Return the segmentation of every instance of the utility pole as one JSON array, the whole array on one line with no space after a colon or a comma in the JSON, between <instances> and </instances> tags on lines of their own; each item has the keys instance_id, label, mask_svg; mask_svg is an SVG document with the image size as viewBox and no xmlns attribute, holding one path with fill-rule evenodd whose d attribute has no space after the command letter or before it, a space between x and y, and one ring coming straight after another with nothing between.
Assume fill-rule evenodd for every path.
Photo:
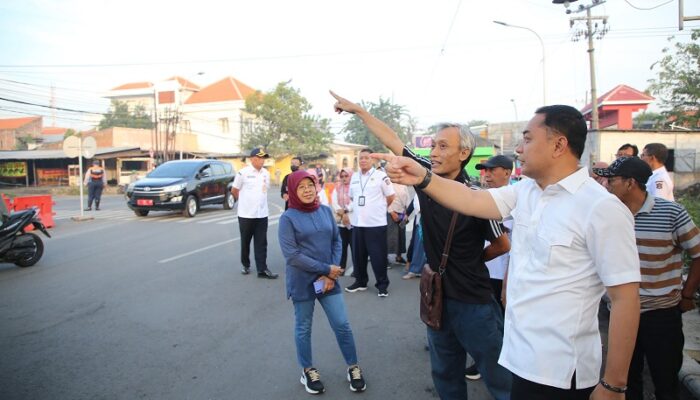
<instances>
[{"instance_id":1,"label":"utility pole","mask_svg":"<svg viewBox=\"0 0 700 400\"><path fill-rule=\"evenodd\" d=\"M577 21L586 21L586 31L579 30L574 33L572 41L578 41L581 36L585 36L588 40L589 63L592 105L591 116L591 129L596 131L599 130L599 118L595 69L594 48L593 41L595 34L597 39L601 39L608 32L609 28L607 24L608 16L591 16L591 9L596 6L605 3L605 0L594 0L591 4L585 6L581 4L575 11L567 10L567 13L574 12L579 12L586 11L586 17L574 17L570 18L570 26L573 27ZM599 27L598 22L593 22L598 20L602 21L602 26Z\"/></svg>"}]
</instances>

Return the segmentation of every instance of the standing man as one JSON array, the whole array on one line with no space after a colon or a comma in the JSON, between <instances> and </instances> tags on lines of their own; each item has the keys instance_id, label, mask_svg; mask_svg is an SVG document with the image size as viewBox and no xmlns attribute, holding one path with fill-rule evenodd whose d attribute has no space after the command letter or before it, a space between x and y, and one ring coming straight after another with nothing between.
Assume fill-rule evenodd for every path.
<instances>
[{"instance_id":1,"label":"standing man","mask_svg":"<svg viewBox=\"0 0 700 400\"><path fill-rule=\"evenodd\" d=\"M492 293L488 271L483 261L508 251L509 244L498 223L484 219L458 215L442 281L444 290L442 330L427 329L433 382L441 399L464 399L467 394L464 370L467 360L467 351L473 357L491 394L498 400L510 398L512 375L497 362L501 350L503 319ZM440 124L433 141L429 160L415 155L388 126L360 106L330 92L336 99L335 110L355 113L378 139L395 154L402 154L425 170L453 181L464 189L471 191L464 168L468 162L475 146L475 139L468 130L457 124ZM434 271L438 271L447 238L453 211L439 204L419 186L415 186L420 205L424 247L428 263ZM488 253L484 251L484 243L488 238L493 244Z\"/></svg>"},{"instance_id":2,"label":"standing man","mask_svg":"<svg viewBox=\"0 0 700 400\"><path fill-rule=\"evenodd\" d=\"M513 168L513 160L504 155L497 155L490 158L484 163L477 164L476 169L484 170L484 180L488 188L498 188L506 186L510 183L510 178ZM510 257L508 253L504 253L493 259L485 262L489 272L492 289L502 311L505 312L504 298L502 294L503 283L507 270ZM513 225L513 218L507 218L503 221L503 225L507 233L512 231Z\"/></svg>"},{"instance_id":3,"label":"standing man","mask_svg":"<svg viewBox=\"0 0 700 400\"><path fill-rule=\"evenodd\" d=\"M665 166L668 154L668 150L666 146L660 143L650 143L645 146L641 155L641 159L645 161L651 168L653 173L646 184L647 192L653 196L660 197L670 201L674 201L673 191L674 187L673 182Z\"/></svg>"},{"instance_id":4,"label":"standing man","mask_svg":"<svg viewBox=\"0 0 700 400\"><path fill-rule=\"evenodd\" d=\"M92 205L94 199L97 211L100 211L100 202L103 189L106 184L106 176L104 168L101 167L99 160L94 160L91 167L87 171L85 177L84 182L88 187L88 205L85 211L89 211L92 210Z\"/></svg>"},{"instance_id":5,"label":"standing man","mask_svg":"<svg viewBox=\"0 0 700 400\"><path fill-rule=\"evenodd\" d=\"M245 167L238 172L235 178L230 192L238 202L238 218L241 240L241 254L242 274L247 275L250 271L250 241L254 239L254 252L258 278L276 279L279 275L269 270L266 263L267 249L268 208L267 193L270 186L270 176L268 171L263 167L264 159L269 158L269 154L260 148L256 148L251 151L250 156L251 165Z\"/></svg>"},{"instance_id":6,"label":"standing man","mask_svg":"<svg viewBox=\"0 0 700 400\"><path fill-rule=\"evenodd\" d=\"M693 296L700 283L700 233L683 206L647 193L645 184L653 172L647 163L635 157L617 159L609 168L595 169L595 173L608 179L610 192L619 198L634 214L636 239L640 262L642 281L640 285L641 317L629 374L627 400L643 400L643 382L642 375L645 357L648 364L655 390L656 400L676 400L680 398L678 375L682 364L684 340L681 313L695 308ZM683 251L692 259L689 276L684 286L682 281Z\"/></svg>"},{"instance_id":7,"label":"standing man","mask_svg":"<svg viewBox=\"0 0 700 400\"><path fill-rule=\"evenodd\" d=\"M390 178L399 183L415 185L441 204L463 214L489 218L504 218L512 215L514 219L512 255L507 278L507 303L503 347L499 362L513 373L512 400L571 399L623 399L639 321L639 288L640 274L632 214L621 202L588 176L587 168L579 166L587 135L587 126L580 112L571 106L553 105L539 108L524 130L522 143L516 148L525 178L516 184L485 191L471 190L457 182L438 176L409 158L377 154L372 157L388 160L387 169ZM605 370L601 378L602 349L597 317L598 305L606 288L612 303Z\"/></svg>"},{"instance_id":8,"label":"standing man","mask_svg":"<svg viewBox=\"0 0 700 400\"><path fill-rule=\"evenodd\" d=\"M406 262L402 255L406 250L406 231L405 224L407 217L406 213L410 200L408 190L404 185L392 184L395 192L394 199L388 208L387 223L387 232L388 252L396 255L394 261L397 264L405 264Z\"/></svg>"},{"instance_id":9,"label":"standing man","mask_svg":"<svg viewBox=\"0 0 700 400\"><path fill-rule=\"evenodd\" d=\"M618 150L616 154L616 158L627 157L637 157L638 155L638 148L635 144L626 143L621 146Z\"/></svg>"},{"instance_id":10,"label":"standing man","mask_svg":"<svg viewBox=\"0 0 700 400\"><path fill-rule=\"evenodd\" d=\"M352 228L352 245L351 245L355 282L344 289L351 293L367 290L368 279L367 266L368 258L370 259L376 282L379 297L387 297L389 282L387 271L387 208L394 198L394 190L391 182L384 172L373 167L370 155L372 151L367 148L360 150L358 160L360 171L352 175L350 185L350 197L352 201L352 211L350 215Z\"/></svg>"},{"instance_id":11,"label":"standing man","mask_svg":"<svg viewBox=\"0 0 700 400\"><path fill-rule=\"evenodd\" d=\"M291 173L286 175L285 176L281 184L281 196L285 202L285 212L288 208L288 178L290 174L298 170L303 163L301 157L296 156L291 159L290 164Z\"/></svg>"}]
</instances>

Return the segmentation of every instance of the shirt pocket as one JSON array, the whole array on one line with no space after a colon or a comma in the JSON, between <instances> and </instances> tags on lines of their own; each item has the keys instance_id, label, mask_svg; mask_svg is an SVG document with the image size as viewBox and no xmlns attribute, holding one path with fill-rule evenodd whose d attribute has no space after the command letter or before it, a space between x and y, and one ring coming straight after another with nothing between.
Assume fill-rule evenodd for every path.
<instances>
[{"instance_id":1,"label":"shirt pocket","mask_svg":"<svg viewBox=\"0 0 700 400\"><path fill-rule=\"evenodd\" d=\"M535 269L542 270L552 266L556 267L560 263L566 262L566 255L574 240L574 234L569 230L558 228L546 227L540 227L534 237L532 251L532 264Z\"/></svg>"}]
</instances>

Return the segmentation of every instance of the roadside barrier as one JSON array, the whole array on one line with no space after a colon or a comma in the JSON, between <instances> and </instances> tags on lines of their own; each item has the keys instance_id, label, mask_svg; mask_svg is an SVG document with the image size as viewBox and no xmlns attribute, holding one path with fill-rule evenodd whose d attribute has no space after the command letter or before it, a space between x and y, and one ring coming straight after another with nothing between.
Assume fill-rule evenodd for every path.
<instances>
[{"instance_id":1,"label":"roadside barrier","mask_svg":"<svg viewBox=\"0 0 700 400\"><path fill-rule=\"evenodd\" d=\"M19 211L28 209L34 206L38 207L40 211L39 215L42 222L47 228L51 228L55 226L53 217L56 213L52 211L55 204L52 199L51 195L41 195L39 196L33 196L15 197L13 207L14 211ZM30 225L27 230L34 229Z\"/></svg>"}]
</instances>

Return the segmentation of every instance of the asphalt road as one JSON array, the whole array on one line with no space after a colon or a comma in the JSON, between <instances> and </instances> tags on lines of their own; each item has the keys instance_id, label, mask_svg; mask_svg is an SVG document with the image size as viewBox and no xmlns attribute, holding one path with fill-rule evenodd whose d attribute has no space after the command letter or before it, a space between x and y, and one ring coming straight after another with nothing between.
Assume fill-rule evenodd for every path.
<instances>
[{"instance_id":1,"label":"asphalt road","mask_svg":"<svg viewBox=\"0 0 700 400\"><path fill-rule=\"evenodd\" d=\"M271 281L240 275L240 244L235 212L216 207L205 208L194 218L185 218L176 213L161 212L138 218L125 206L122 196L104 197L101 211L86 212L95 219L76 223L70 217L80 214L77 197L56 198L54 238L45 240L45 256L36 266L24 269L0 263L0 399L304 399L309 397L300 383L293 339L293 308L285 296L283 260L277 242L277 222L283 206L274 187L270 197L270 213L268 261L271 270L281 273L280 279ZM317 308L313 336L315 366L320 370L329 396L335 399L435 399L429 369L429 358L425 346L425 329L418 318L417 281L402 281L402 268L396 267L388 272L392 281L389 298L378 298L375 291L344 295L369 390L362 394L349 392L344 363L321 308ZM490 399L482 381L469 384L469 399ZM341 279L343 287L351 283L350 277Z\"/></svg>"}]
</instances>

